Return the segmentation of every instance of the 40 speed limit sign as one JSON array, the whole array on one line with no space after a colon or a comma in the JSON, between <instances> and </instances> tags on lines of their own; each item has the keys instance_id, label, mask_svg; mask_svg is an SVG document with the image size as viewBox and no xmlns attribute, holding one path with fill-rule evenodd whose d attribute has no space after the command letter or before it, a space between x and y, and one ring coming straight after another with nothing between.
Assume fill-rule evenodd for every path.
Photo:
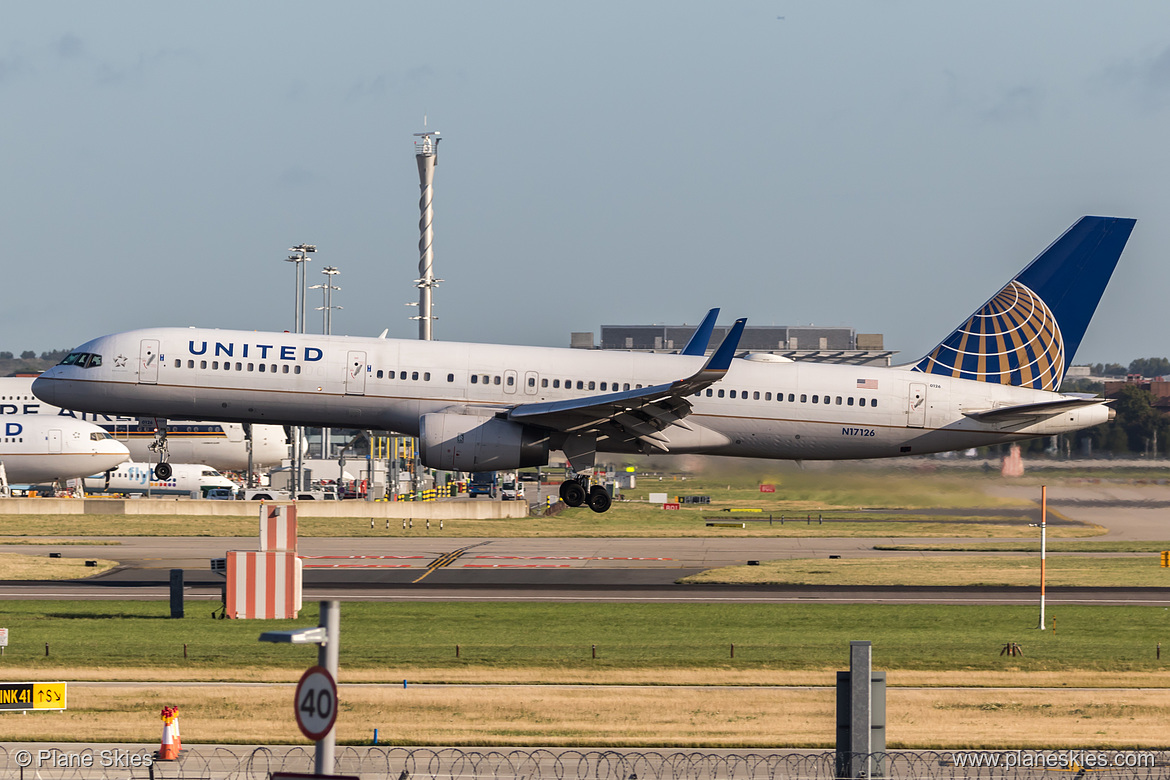
<instances>
[{"instance_id":1,"label":"40 speed limit sign","mask_svg":"<svg viewBox=\"0 0 1170 780\"><path fill-rule=\"evenodd\" d=\"M297 686L294 703L298 727L307 738L316 741L324 739L334 725L337 713L337 686L332 676L325 667L315 666L308 669L302 676Z\"/></svg>"}]
</instances>

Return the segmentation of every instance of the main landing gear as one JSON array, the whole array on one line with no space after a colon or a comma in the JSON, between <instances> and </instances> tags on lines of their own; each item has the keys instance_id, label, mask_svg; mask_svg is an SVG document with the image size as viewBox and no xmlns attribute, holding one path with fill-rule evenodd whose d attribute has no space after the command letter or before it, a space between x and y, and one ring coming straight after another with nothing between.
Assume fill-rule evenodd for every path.
<instances>
[{"instance_id":1,"label":"main landing gear","mask_svg":"<svg viewBox=\"0 0 1170 780\"><path fill-rule=\"evenodd\" d=\"M606 489L599 485L589 486L589 476L574 476L564 481L559 488L560 497L565 504L571 507L577 507L587 504L591 510L597 513L604 513L610 509L612 501Z\"/></svg>"},{"instance_id":2,"label":"main landing gear","mask_svg":"<svg viewBox=\"0 0 1170 780\"><path fill-rule=\"evenodd\" d=\"M158 454L159 460L154 469L155 478L164 481L172 476L173 470L169 463L169 452L167 440L167 420L156 420L155 441L149 445L149 450Z\"/></svg>"}]
</instances>

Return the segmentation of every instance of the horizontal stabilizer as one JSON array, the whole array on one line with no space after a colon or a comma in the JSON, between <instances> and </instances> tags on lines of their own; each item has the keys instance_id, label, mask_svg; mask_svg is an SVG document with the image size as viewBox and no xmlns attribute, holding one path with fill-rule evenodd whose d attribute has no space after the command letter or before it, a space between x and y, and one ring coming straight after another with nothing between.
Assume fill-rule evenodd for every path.
<instances>
[{"instance_id":1,"label":"horizontal stabilizer","mask_svg":"<svg viewBox=\"0 0 1170 780\"><path fill-rule=\"evenodd\" d=\"M1043 418L1067 411L1095 405L1108 403L1108 399L1067 396L1054 400L994 408L989 410L981 410L965 411L964 416L980 421L995 421L1009 419L1032 418Z\"/></svg>"}]
</instances>

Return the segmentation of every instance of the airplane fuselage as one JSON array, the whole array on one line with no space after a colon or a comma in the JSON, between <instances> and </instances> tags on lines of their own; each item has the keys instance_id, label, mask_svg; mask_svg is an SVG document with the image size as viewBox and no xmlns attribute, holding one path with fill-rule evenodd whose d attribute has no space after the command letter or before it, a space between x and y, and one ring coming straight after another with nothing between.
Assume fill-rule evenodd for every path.
<instances>
[{"instance_id":1,"label":"airplane fuselage","mask_svg":"<svg viewBox=\"0 0 1170 780\"><path fill-rule=\"evenodd\" d=\"M101 337L77 348L77 352L101 356L98 365L58 365L34 382L34 393L48 403L87 412L148 415L171 418L377 429L418 436L422 414L438 412L502 413L518 405L585 397L672 382L703 367L703 357L591 350L165 327ZM684 426L667 429L661 451L779 459L844 459L889 457L954 450L1061 433L1099 424L1108 418L1108 408L1097 404L1036 419L992 422L975 420L963 413L1060 399L1058 393L922 373L909 368L763 362L736 358L721 381L685 399L694 407ZM597 452L650 452L643 443L599 439Z\"/></svg>"}]
</instances>

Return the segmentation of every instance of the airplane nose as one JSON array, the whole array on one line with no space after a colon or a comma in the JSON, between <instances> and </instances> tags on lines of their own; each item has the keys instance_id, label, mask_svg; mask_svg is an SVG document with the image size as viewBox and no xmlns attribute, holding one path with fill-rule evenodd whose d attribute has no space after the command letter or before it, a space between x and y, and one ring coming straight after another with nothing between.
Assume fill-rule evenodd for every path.
<instances>
[{"instance_id":1,"label":"airplane nose","mask_svg":"<svg viewBox=\"0 0 1170 780\"><path fill-rule=\"evenodd\" d=\"M33 394L39 399L51 405L56 405L55 400L55 383L43 375L34 379L31 386Z\"/></svg>"}]
</instances>

